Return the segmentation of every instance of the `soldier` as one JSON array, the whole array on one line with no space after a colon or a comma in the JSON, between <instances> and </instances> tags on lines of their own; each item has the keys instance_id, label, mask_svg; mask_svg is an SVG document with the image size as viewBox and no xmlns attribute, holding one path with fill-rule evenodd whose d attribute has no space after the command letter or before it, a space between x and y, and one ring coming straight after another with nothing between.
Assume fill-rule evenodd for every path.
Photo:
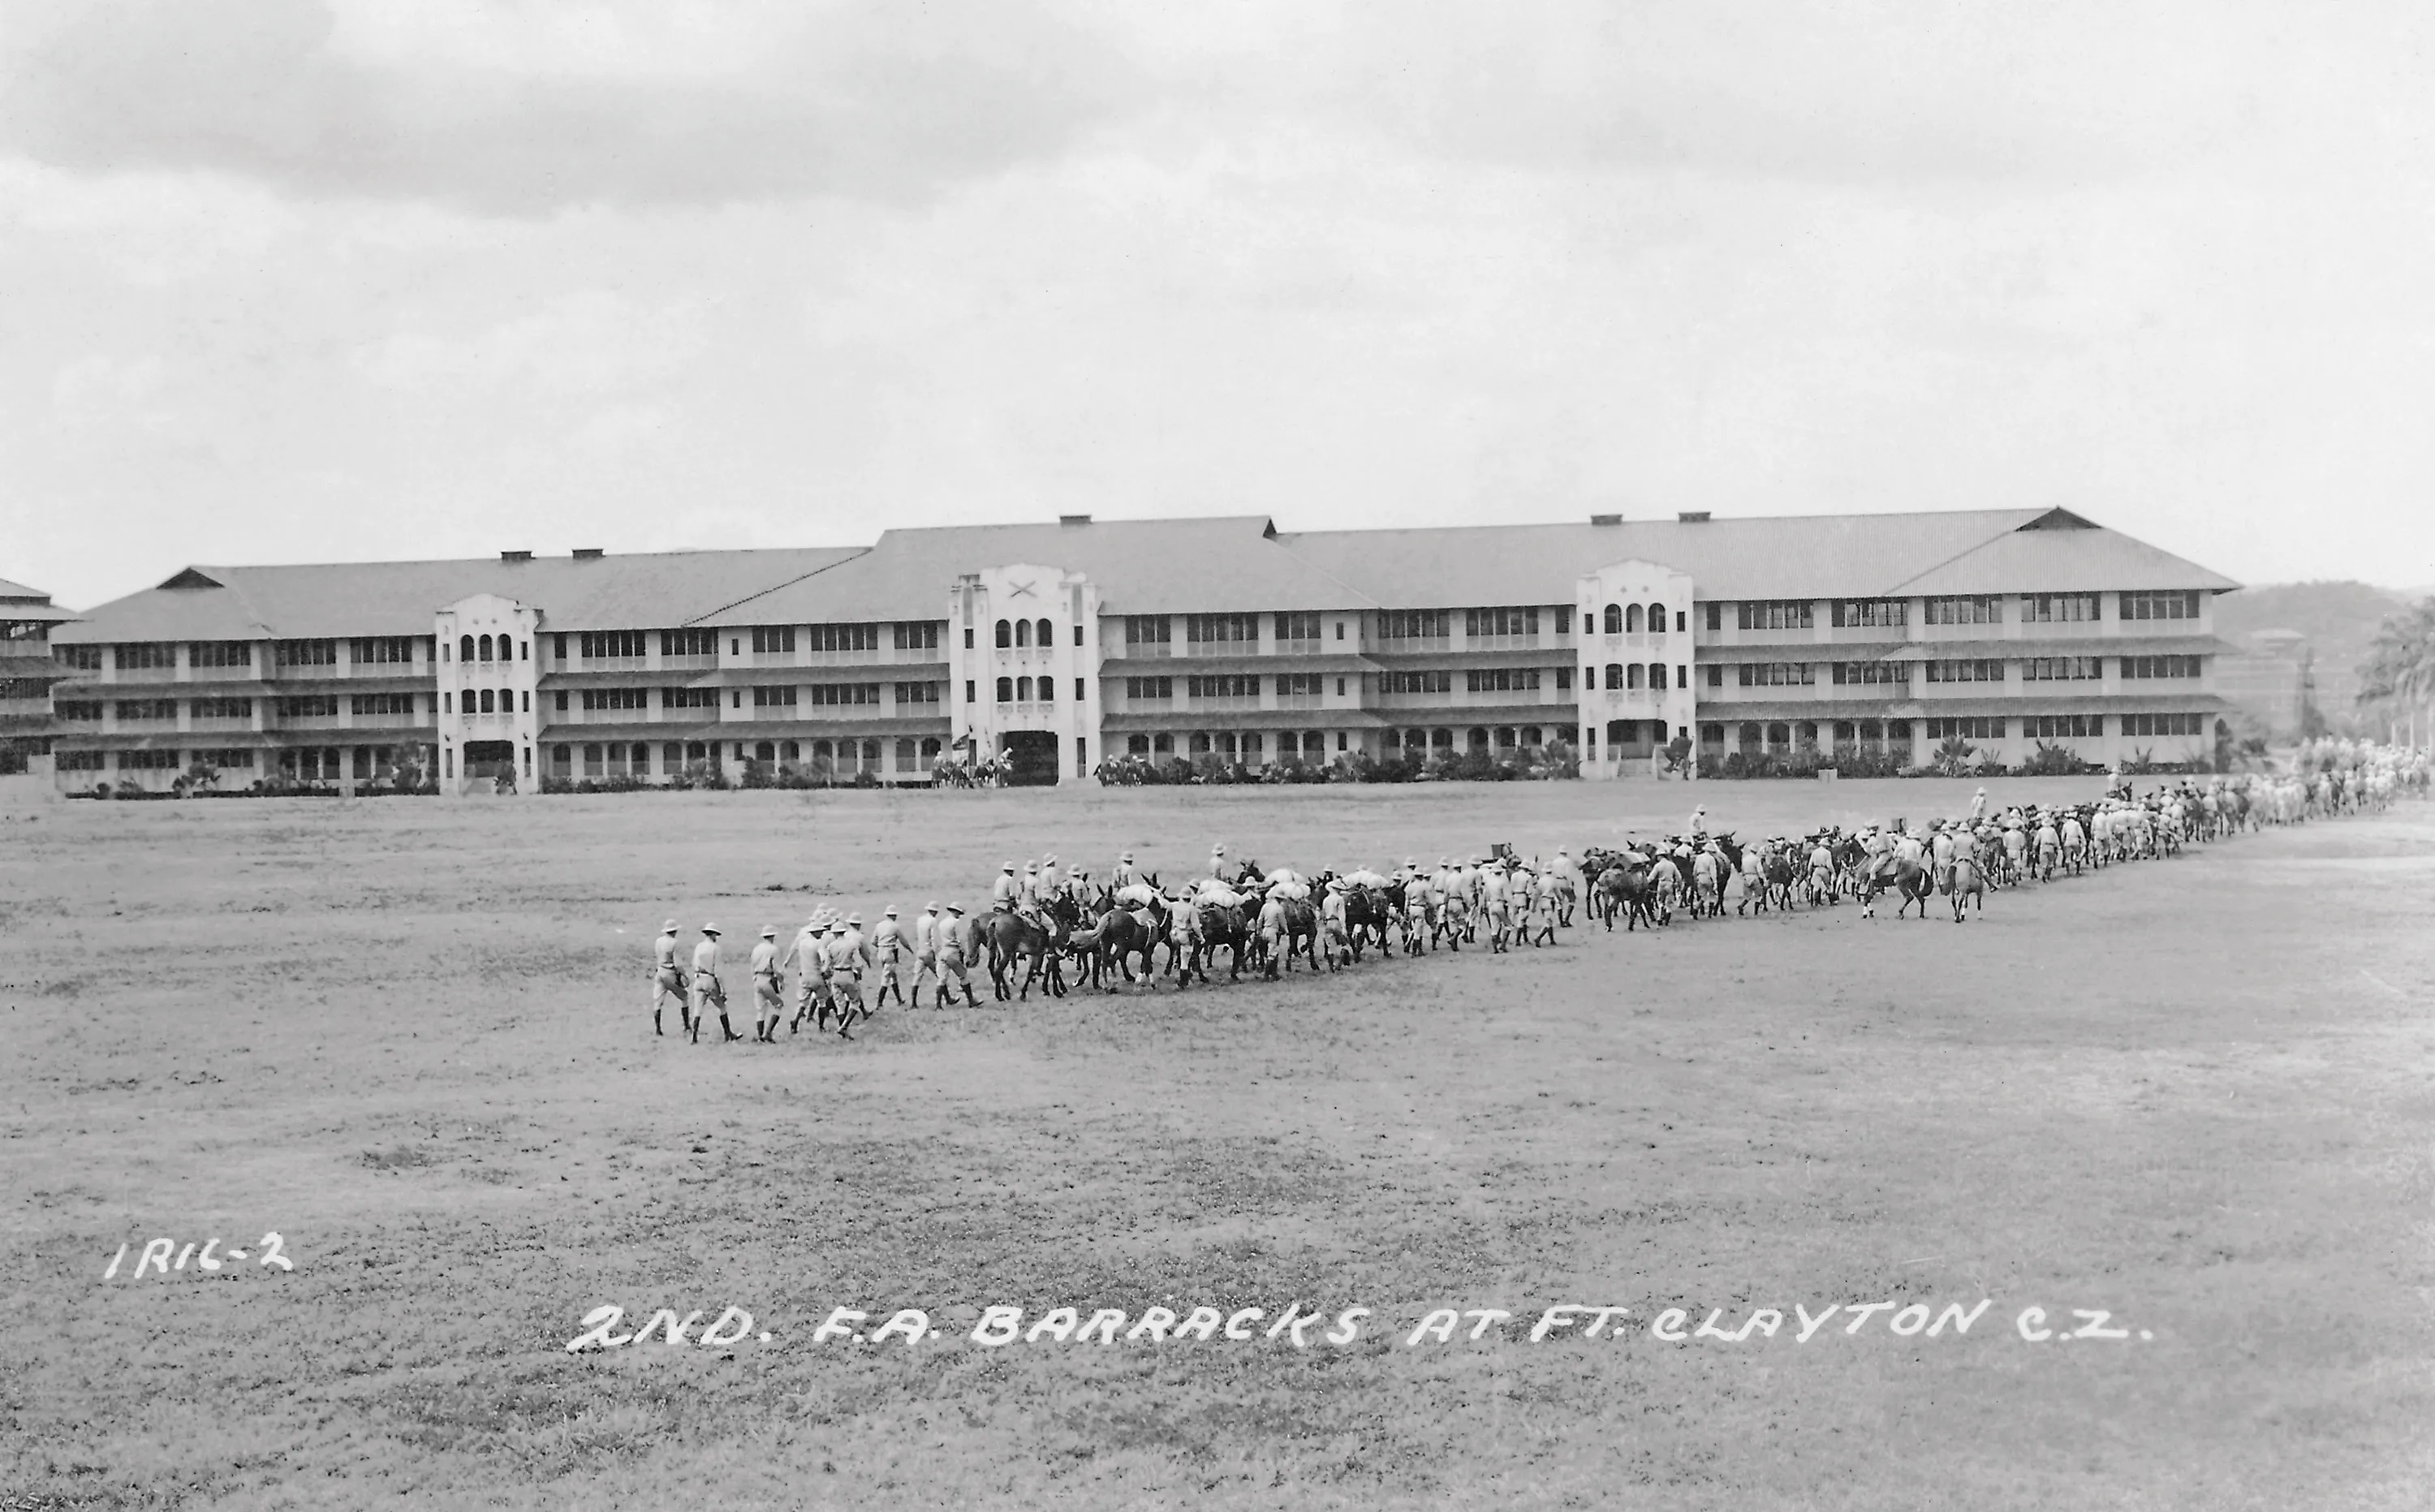
<instances>
[{"instance_id":1,"label":"soldier","mask_svg":"<svg viewBox=\"0 0 2435 1512\"><path fill-rule=\"evenodd\" d=\"M791 964L799 973L795 1011L790 1022L790 1034L797 1033L805 1018L816 1016L816 1023L825 1023L828 1000L826 974L822 967L820 943L826 933L825 913L816 910L796 935L779 964L782 971Z\"/></svg>"},{"instance_id":2,"label":"soldier","mask_svg":"<svg viewBox=\"0 0 2435 1512\"><path fill-rule=\"evenodd\" d=\"M1010 862L1003 865L1000 877L993 882L992 892L992 906L995 911L1012 912L1021 891L1021 885L1016 875L1016 864Z\"/></svg>"},{"instance_id":3,"label":"soldier","mask_svg":"<svg viewBox=\"0 0 2435 1512\"><path fill-rule=\"evenodd\" d=\"M940 904L934 901L926 905L923 914L915 920L915 951L916 971L911 991L911 1003L918 1004L919 989L925 975L935 979L942 1007L945 979L940 969L940 942L944 924L940 916Z\"/></svg>"},{"instance_id":4,"label":"soldier","mask_svg":"<svg viewBox=\"0 0 2435 1512\"><path fill-rule=\"evenodd\" d=\"M774 1044L774 1028L783 1011L783 995L781 975L778 966L779 952L775 928L765 926L751 954L750 969L756 1008L755 1042Z\"/></svg>"},{"instance_id":5,"label":"soldier","mask_svg":"<svg viewBox=\"0 0 2435 1512\"><path fill-rule=\"evenodd\" d=\"M879 985L873 1006L884 1005L890 993L894 993L901 1006L907 1005L901 972L901 964L905 950L905 941L897 907L891 904L886 908L881 920L873 931L872 945L878 964Z\"/></svg>"},{"instance_id":6,"label":"soldier","mask_svg":"<svg viewBox=\"0 0 2435 1512\"><path fill-rule=\"evenodd\" d=\"M663 1035L663 1005L667 998L674 997L680 1009L682 1030L688 1033L691 1028L692 1019L685 974L678 965L679 927L675 919L665 921L654 947L652 1006L655 1035Z\"/></svg>"},{"instance_id":7,"label":"soldier","mask_svg":"<svg viewBox=\"0 0 2435 1512\"><path fill-rule=\"evenodd\" d=\"M959 985L967 1006L977 1005L969 978L967 963L971 953L972 942L960 905L953 902L946 905L947 919L939 930L938 967L941 978L941 1005L952 1005L954 990Z\"/></svg>"},{"instance_id":8,"label":"soldier","mask_svg":"<svg viewBox=\"0 0 2435 1512\"><path fill-rule=\"evenodd\" d=\"M1111 873L1112 885L1116 889L1120 890L1140 881L1141 877L1135 865L1133 852L1128 850L1122 853L1116 866Z\"/></svg>"},{"instance_id":9,"label":"soldier","mask_svg":"<svg viewBox=\"0 0 2435 1512\"><path fill-rule=\"evenodd\" d=\"M827 943L832 990L837 1000L841 1035L859 1017L869 1017L863 1002L862 984L869 954L861 931L861 917L856 913L834 922Z\"/></svg>"},{"instance_id":10,"label":"soldier","mask_svg":"<svg viewBox=\"0 0 2435 1512\"><path fill-rule=\"evenodd\" d=\"M743 1038L733 1031L729 1019L723 987L718 975L720 961L719 929L714 924L705 924L700 931L702 937L694 949L691 988L694 995L693 1019L688 1030L692 1041L697 1043L708 1008L715 1004L721 1022L723 1042L737 1040Z\"/></svg>"}]
</instances>

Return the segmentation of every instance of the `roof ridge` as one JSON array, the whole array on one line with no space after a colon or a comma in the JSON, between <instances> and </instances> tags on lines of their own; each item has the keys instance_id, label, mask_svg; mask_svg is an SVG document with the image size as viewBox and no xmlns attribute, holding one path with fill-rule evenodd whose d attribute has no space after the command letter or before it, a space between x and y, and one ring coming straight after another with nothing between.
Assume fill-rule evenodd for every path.
<instances>
[{"instance_id":1,"label":"roof ridge","mask_svg":"<svg viewBox=\"0 0 2435 1512\"><path fill-rule=\"evenodd\" d=\"M726 612L768 594L790 587L868 555L878 549L873 545L844 549L848 553L786 581L765 587L734 601L715 607L682 622L679 627L691 627L715 615Z\"/></svg>"}]
</instances>

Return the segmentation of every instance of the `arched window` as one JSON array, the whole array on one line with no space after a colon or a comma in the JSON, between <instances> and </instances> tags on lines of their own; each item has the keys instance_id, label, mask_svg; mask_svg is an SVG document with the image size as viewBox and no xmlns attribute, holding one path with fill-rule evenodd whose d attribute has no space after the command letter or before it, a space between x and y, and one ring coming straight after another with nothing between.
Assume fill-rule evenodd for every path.
<instances>
[{"instance_id":1,"label":"arched window","mask_svg":"<svg viewBox=\"0 0 2435 1512\"><path fill-rule=\"evenodd\" d=\"M1206 732L1195 732L1189 738L1189 751L1194 757L1208 754L1213 750L1211 737Z\"/></svg>"},{"instance_id":2,"label":"arched window","mask_svg":"<svg viewBox=\"0 0 2435 1512\"><path fill-rule=\"evenodd\" d=\"M1044 648L1054 645L1054 634L1052 622L1046 618L1042 618L1037 621L1035 644Z\"/></svg>"},{"instance_id":3,"label":"arched window","mask_svg":"<svg viewBox=\"0 0 2435 1512\"><path fill-rule=\"evenodd\" d=\"M1799 743L1805 746L1816 746L1818 735L1818 728L1815 722L1804 721L1797 726L1796 736Z\"/></svg>"},{"instance_id":4,"label":"arched window","mask_svg":"<svg viewBox=\"0 0 2435 1512\"><path fill-rule=\"evenodd\" d=\"M1451 752L1454 745L1453 731L1449 729L1433 729L1430 735L1430 747L1436 750Z\"/></svg>"},{"instance_id":5,"label":"arched window","mask_svg":"<svg viewBox=\"0 0 2435 1512\"><path fill-rule=\"evenodd\" d=\"M1055 679L1048 677L1042 677L1037 681L1036 691L1039 700L1045 703L1053 703L1055 695Z\"/></svg>"},{"instance_id":6,"label":"arched window","mask_svg":"<svg viewBox=\"0 0 2435 1512\"><path fill-rule=\"evenodd\" d=\"M881 749L880 742L875 739L865 739L861 745L861 766L863 770L876 772L879 767Z\"/></svg>"},{"instance_id":7,"label":"arched window","mask_svg":"<svg viewBox=\"0 0 2435 1512\"><path fill-rule=\"evenodd\" d=\"M1661 662L1651 662L1648 666L1649 685L1651 689L1663 690L1667 684L1667 677L1666 664Z\"/></svg>"},{"instance_id":8,"label":"arched window","mask_svg":"<svg viewBox=\"0 0 2435 1512\"><path fill-rule=\"evenodd\" d=\"M1637 603L1628 607L1625 613L1625 628L1628 633L1637 633L1643 630L1643 610Z\"/></svg>"},{"instance_id":9,"label":"arched window","mask_svg":"<svg viewBox=\"0 0 2435 1512\"><path fill-rule=\"evenodd\" d=\"M995 680L996 702L1003 703L1012 702L1014 696L1014 683L1012 678L1001 677Z\"/></svg>"},{"instance_id":10,"label":"arched window","mask_svg":"<svg viewBox=\"0 0 2435 1512\"><path fill-rule=\"evenodd\" d=\"M1659 634L1667 633L1667 610L1662 603L1651 603L1648 610L1648 628L1650 633Z\"/></svg>"},{"instance_id":11,"label":"arched window","mask_svg":"<svg viewBox=\"0 0 2435 1512\"><path fill-rule=\"evenodd\" d=\"M780 744L778 758L785 763L794 763L801 760L800 747L797 742L787 741Z\"/></svg>"},{"instance_id":12,"label":"arched window","mask_svg":"<svg viewBox=\"0 0 2435 1512\"><path fill-rule=\"evenodd\" d=\"M1227 760L1234 760L1236 755L1236 738L1234 732L1220 732L1216 735L1216 748L1218 755Z\"/></svg>"},{"instance_id":13,"label":"arched window","mask_svg":"<svg viewBox=\"0 0 2435 1512\"><path fill-rule=\"evenodd\" d=\"M1263 738L1258 732L1245 732L1240 739L1240 758L1247 763L1254 763L1263 760Z\"/></svg>"},{"instance_id":14,"label":"arched window","mask_svg":"<svg viewBox=\"0 0 2435 1512\"><path fill-rule=\"evenodd\" d=\"M514 689L502 689L499 693L498 712L511 713L515 712L516 704L516 696Z\"/></svg>"},{"instance_id":15,"label":"arched window","mask_svg":"<svg viewBox=\"0 0 2435 1512\"><path fill-rule=\"evenodd\" d=\"M488 689L478 690L478 713L489 713L493 712L493 693Z\"/></svg>"},{"instance_id":16,"label":"arched window","mask_svg":"<svg viewBox=\"0 0 2435 1512\"><path fill-rule=\"evenodd\" d=\"M1304 757L1315 759L1323 758L1325 750L1325 742L1322 733L1318 731L1309 731L1304 734L1303 743Z\"/></svg>"},{"instance_id":17,"label":"arched window","mask_svg":"<svg viewBox=\"0 0 2435 1512\"><path fill-rule=\"evenodd\" d=\"M458 660L462 662L472 662L475 658L475 642L473 636L465 635L460 637Z\"/></svg>"},{"instance_id":18,"label":"arched window","mask_svg":"<svg viewBox=\"0 0 2435 1512\"><path fill-rule=\"evenodd\" d=\"M1736 736L1738 747L1745 750L1756 749L1761 746L1762 738L1761 727L1755 722L1745 722L1738 726Z\"/></svg>"},{"instance_id":19,"label":"arched window","mask_svg":"<svg viewBox=\"0 0 2435 1512\"><path fill-rule=\"evenodd\" d=\"M1010 624L1008 620L1000 619L995 623L994 643L997 648L1009 648L1012 644L1012 632Z\"/></svg>"},{"instance_id":20,"label":"arched window","mask_svg":"<svg viewBox=\"0 0 2435 1512\"><path fill-rule=\"evenodd\" d=\"M756 744L754 750L755 761L766 763L774 762L777 756L774 743L764 741Z\"/></svg>"},{"instance_id":21,"label":"arched window","mask_svg":"<svg viewBox=\"0 0 2435 1512\"><path fill-rule=\"evenodd\" d=\"M1607 663L1605 671L1605 687L1611 690L1622 688L1624 681L1623 664L1619 663Z\"/></svg>"},{"instance_id":22,"label":"arched window","mask_svg":"<svg viewBox=\"0 0 2435 1512\"><path fill-rule=\"evenodd\" d=\"M1620 605L1611 603L1605 608L1603 617L1604 632L1610 635L1623 633L1624 618Z\"/></svg>"},{"instance_id":23,"label":"arched window","mask_svg":"<svg viewBox=\"0 0 2435 1512\"><path fill-rule=\"evenodd\" d=\"M1127 755L1136 757L1147 757L1149 753L1149 737L1145 734L1131 734L1127 737Z\"/></svg>"},{"instance_id":24,"label":"arched window","mask_svg":"<svg viewBox=\"0 0 2435 1512\"><path fill-rule=\"evenodd\" d=\"M1030 620L1016 620L1014 624L1014 644L1019 647L1028 646L1031 643L1032 627Z\"/></svg>"},{"instance_id":25,"label":"arched window","mask_svg":"<svg viewBox=\"0 0 2435 1512\"><path fill-rule=\"evenodd\" d=\"M813 754L815 761L824 763L833 762L835 753L834 747L830 740L822 739L813 743Z\"/></svg>"},{"instance_id":26,"label":"arched window","mask_svg":"<svg viewBox=\"0 0 2435 1512\"><path fill-rule=\"evenodd\" d=\"M936 737L925 737L921 744L921 754L924 761L935 760L941 748L941 742Z\"/></svg>"},{"instance_id":27,"label":"arched window","mask_svg":"<svg viewBox=\"0 0 2435 1512\"><path fill-rule=\"evenodd\" d=\"M492 636L486 635L480 637L477 644L479 661L490 662L494 659L493 643Z\"/></svg>"},{"instance_id":28,"label":"arched window","mask_svg":"<svg viewBox=\"0 0 2435 1512\"><path fill-rule=\"evenodd\" d=\"M1498 727L1495 731L1495 744L1499 749L1512 749L1517 744L1516 730L1511 727Z\"/></svg>"},{"instance_id":29,"label":"arched window","mask_svg":"<svg viewBox=\"0 0 2435 1512\"><path fill-rule=\"evenodd\" d=\"M1016 679L1016 700L1021 701L1031 701L1033 696L1032 679L1028 677L1023 677Z\"/></svg>"},{"instance_id":30,"label":"arched window","mask_svg":"<svg viewBox=\"0 0 2435 1512\"><path fill-rule=\"evenodd\" d=\"M1643 686L1643 665L1638 663L1629 664L1627 685L1629 689L1637 690Z\"/></svg>"},{"instance_id":31,"label":"arched window","mask_svg":"<svg viewBox=\"0 0 2435 1512\"><path fill-rule=\"evenodd\" d=\"M1466 746L1468 749L1477 751L1488 749L1490 743L1490 735L1488 730L1481 727L1473 727L1466 733Z\"/></svg>"},{"instance_id":32,"label":"arched window","mask_svg":"<svg viewBox=\"0 0 2435 1512\"><path fill-rule=\"evenodd\" d=\"M1789 747L1791 735L1789 725L1779 722L1770 724L1767 728L1767 740L1769 750L1782 750Z\"/></svg>"},{"instance_id":33,"label":"arched window","mask_svg":"<svg viewBox=\"0 0 2435 1512\"><path fill-rule=\"evenodd\" d=\"M1524 727L1520 733L1521 745L1526 747L1535 748L1543 745L1542 730L1538 727Z\"/></svg>"}]
</instances>

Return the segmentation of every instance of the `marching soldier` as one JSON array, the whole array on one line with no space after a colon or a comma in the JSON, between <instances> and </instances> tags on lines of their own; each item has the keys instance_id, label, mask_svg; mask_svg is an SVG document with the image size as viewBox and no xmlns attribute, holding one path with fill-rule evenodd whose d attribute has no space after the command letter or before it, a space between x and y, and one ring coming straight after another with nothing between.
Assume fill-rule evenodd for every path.
<instances>
[{"instance_id":1,"label":"marching soldier","mask_svg":"<svg viewBox=\"0 0 2435 1512\"><path fill-rule=\"evenodd\" d=\"M733 1031L729 1019L723 987L718 975L720 961L719 929L714 924L705 924L700 931L702 936L694 949L691 988L694 995L693 1019L688 1030L692 1042L697 1042L709 1007L716 1005L721 1022L723 1042L737 1040L743 1038Z\"/></svg>"},{"instance_id":2,"label":"marching soldier","mask_svg":"<svg viewBox=\"0 0 2435 1512\"><path fill-rule=\"evenodd\" d=\"M977 1005L970 981L967 963L971 953L972 942L961 906L952 902L947 905L947 919L939 931L939 963L941 1005L952 1005L955 987L961 986L966 1006Z\"/></svg>"},{"instance_id":3,"label":"marching soldier","mask_svg":"<svg viewBox=\"0 0 2435 1512\"><path fill-rule=\"evenodd\" d=\"M692 1018L686 976L676 961L680 944L678 922L672 918L665 922L654 947L652 1006L655 1035L663 1035L663 1005L668 997L674 997L679 1006L682 1032L690 1032Z\"/></svg>"},{"instance_id":4,"label":"marching soldier","mask_svg":"<svg viewBox=\"0 0 2435 1512\"><path fill-rule=\"evenodd\" d=\"M919 989L924 976L934 978L938 995L943 1000L945 979L940 969L940 941L943 927L939 902L933 901L927 904L923 914L915 920L915 952L916 971L911 990L911 1003L918 1004Z\"/></svg>"},{"instance_id":5,"label":"marching soldier","mask_svg":"<svg viewBox=\"0 0 2435 1512\"><path fill-rule=\"evenodd\" d=\"M783 988L778 964L779 954L775 928L764 926L751 954L750 968L756 1007L755 1042L774 1044L774 1028L783 1012Z\"/></svg>"},{"instance_id":6,"label":"marching soldier","mask_svg":"<svg viewBox=\"0 0 2435 1512\"><path fill-rule=\"evenodd\" d=\"M873 931L872 945L877 960L879 986L873 1006L883 1005L893 991L901 1006L907 1005L901 972L901 964L905 951L905 941L897 907L891 904L886 908L881 920Z\"/></svg>"}]
</instances>

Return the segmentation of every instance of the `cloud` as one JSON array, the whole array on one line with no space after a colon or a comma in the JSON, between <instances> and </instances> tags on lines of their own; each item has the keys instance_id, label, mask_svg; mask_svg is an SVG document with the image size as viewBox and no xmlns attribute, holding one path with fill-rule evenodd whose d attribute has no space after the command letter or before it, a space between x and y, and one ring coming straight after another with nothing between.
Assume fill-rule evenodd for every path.
<instances>
[{"instance_id":1,"label":"cloud","mask_svg":"<svg viewBox=\"0 0 2435 1512\"><path fill-rule=\"evenodd\" d=\"M1116 54L1022 0L942 0L915 9L865 1L722 13L695 7L509 9L521 30L486 12L436 8L414 24L377 7L341 15L333 0L64 0L21 16L18 42L0 56L0 142L45 163L83 170L188 168L233 172L307 196L426 198L496 214L541 215L570 204L682 205L817 194L908 202L1062 147L1124 106L1133 84Z\"/></svg>"}]
</instances>

